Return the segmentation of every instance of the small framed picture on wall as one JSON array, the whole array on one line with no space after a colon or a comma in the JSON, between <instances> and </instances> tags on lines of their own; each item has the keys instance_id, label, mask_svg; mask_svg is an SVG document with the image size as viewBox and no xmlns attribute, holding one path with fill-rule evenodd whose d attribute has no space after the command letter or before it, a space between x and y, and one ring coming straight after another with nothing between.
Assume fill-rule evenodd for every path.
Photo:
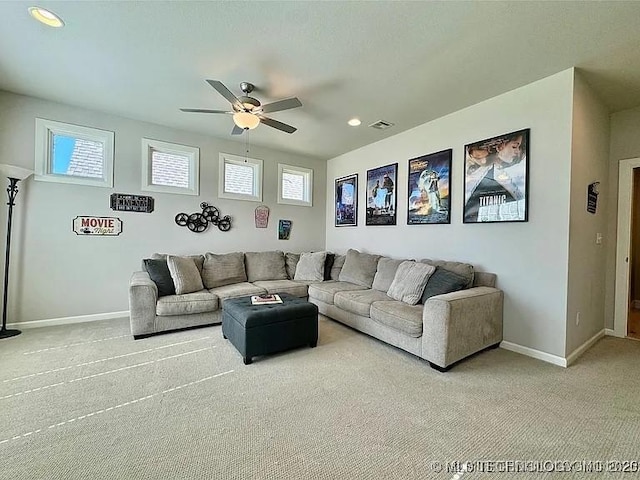
<instances>
[{"instance_id":1,"label":"small framed picture on wall","mask_svg":"<svg viewBox=\"0 0 640 480\"><path fill-rule=\"evenodd\" d=\"M367 193L366 225L396 225L396 206L397 202L396 191L398 164L396 163L372 169L367 171L367 184L366 182Z\"/></svg>"},{"instance_id":2,"label":"small framed picture on wall","mask_svg":"<svg viewBox=\"0 0 640 480\"><path fill-rule=\"evenodd\" d=\"M442 151L409 160L408 171L408 196L407 225L438 224L450 224L450 177L452 158L452 149Z\"/></svg>"},{"instance_id":3,"label":"small framed picture on wall","mask_svg":"<svg viewBox=\"0 0 640 480\"><path fill-rule=\"evenodd\" d=\"M525 129L465 145L465 190L463 219L464 223L527 222L528 218L528 170L530 130Z\"/></svg>"},{"instance_id":4,"label":"small framed picture on wall","mask_svg":"<svg viewBox=\"0 0 640 480\"><path fill-rule=\"evenodd\" d=\"M358 174L353 174L335 179L335 226L357 226L357 194Z\"/></svg>"}]
</instances>

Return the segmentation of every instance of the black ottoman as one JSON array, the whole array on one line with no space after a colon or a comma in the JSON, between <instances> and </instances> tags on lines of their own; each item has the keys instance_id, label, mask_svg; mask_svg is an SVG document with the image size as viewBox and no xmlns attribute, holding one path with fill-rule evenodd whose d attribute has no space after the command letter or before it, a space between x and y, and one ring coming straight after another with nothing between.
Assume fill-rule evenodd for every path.
<instances>
[{"instance_id":1,"label":"black ottoman","mask_svg":"<svg viewBox=\"0 0 640 480\"><path fill-rule=\"evenodd\" d=\"M231 342L241 354L245 365L252 363L252 357L269 354L307 345L315 348L318 337L318 307L304 299L287 294L280 294L283 304L252 305L250 296L226 300L223 305L222 324L223 336Z\"/></svg>"}]
</instances>

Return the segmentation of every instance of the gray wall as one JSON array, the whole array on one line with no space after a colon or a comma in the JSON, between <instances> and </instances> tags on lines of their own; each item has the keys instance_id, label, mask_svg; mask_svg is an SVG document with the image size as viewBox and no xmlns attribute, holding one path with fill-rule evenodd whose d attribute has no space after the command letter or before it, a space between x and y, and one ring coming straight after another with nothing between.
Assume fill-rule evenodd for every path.
<instances>
[{"instance_id":1,"label":"gray wall","mask_svg":"<svg viewBox=\"0 0 640 480\"><path fill-rule=\"evenodd\" d=\"M278 249L288 251L319 250L324 248L325 224L326 163L320 160L252 146L248 156L264 160L263 201L271 210L268 229L255 229L254 210L259 203L217 199L219 152L244 155L244 143L173 130L160 126L0 91L0 162L30 168L34 167L34 128L37 117L115 131L115 181L113 189L40 182L30 179L20 185L13 235L9 312L9 323L112 312L128 310L127 285L131 273L139 268L141 259L156 251L180 254ZM109 195L113 193L150 194L141 190L141 137L200 147L200 196L153 193L156 210L151 214L116 212L109 209ZM313 208L277 204L277 162L313 168L314 174ZM204 233L196 234L174 224L174 216L180 212L192 213L200 210L199 205L203 200L218 207L222 215L232 215L233 229L225 233L211 227ZM123 220L123 232L119 237L103 238L76 236L72 231L72 219L78 215L117 216ZM291 239L283 242L277 239L277 219L293 220ZM0 209L0 225L6 226L6 209Z\"/></svg>"},{"instance_id":2,"label":"gray wall","mask_svg":"<svg viewBox=\"0 0 640 480\"><path fill-rule=\"evenodd\" d=\"M606 225L608 202L607 192L608 186L609 114L602 102L596 97L582 78L580 74L576 73L574 85L572 135L570 220L567 319L567 339L566 352L567 356L595 335L601 332L604 327L605 267L606 263ZM597 210L595 215L587 212L587 185L593 182L600 182ZM596 244L596 233L600 233L604 236L602 245ZM579 312L580 316L579 324L577 318Z\"/></svg>"},{"instance_id":3,"label":"gray wall","mask_svg":"<svg viewBox=\"0 0 640 480\"><path fill-rule=\"evenodd\" d=\"M498 286L505 291L504 322L504 339L517 345L564 357L566 332L569 217L573 92L573 70L571 69L330 160L327 171L327 196L332 199L334 178L354 173L359 173L359 226L334 228L332 201L327 206L327 250L344 251L351 247L401 258L438 258L470 262L479 270L493 272L498 275ZM529 219L528 223L481 224L462 224L464 144L523 128L530 128ZM407 159L453 147L452 192L452 224L446 225L406 226L407 188ZM365 226L364 216L366 169L399 162L398 201L398 225L394 227Z\"/></svg>"}]
</instances>

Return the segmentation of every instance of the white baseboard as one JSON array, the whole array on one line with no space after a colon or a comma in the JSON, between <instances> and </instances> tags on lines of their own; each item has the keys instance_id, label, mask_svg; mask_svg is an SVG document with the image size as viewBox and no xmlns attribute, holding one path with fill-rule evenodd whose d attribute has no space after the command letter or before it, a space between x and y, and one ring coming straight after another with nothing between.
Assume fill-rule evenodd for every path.
<instances>
[{"instance_id":1,"label":"white baseboard","mask_svg":"<svg viewBox=\"0 0 640 480\"><path fill-rule=\"evenodd\" d=\"M606 336L612 336L620 338L626 338L623 336L619 335L612 329L605 329L604 332Z\"/></svg>"},{"instance_id":2,"label":"white baseboard","mask_svg":"<svg viewBox=\"0 0 640 480\"><path fill-rule=\"evenodd\" d=\"M605 330L603 329L597 333L583 344L572 352L567 358L567 366L571 365L572 363L601 338L605 336Z\"/></svg>"},{"instance_id":3,"label":"white baseboard","mask_svg":"<svg viewBox=\"0 0 640 480\"><path fill-rule=\"evenodd\" d=\"M118 312L114 312L97 314L84 315L71 317L65 317L24 322L9 324L6 326L9 328L25 329L43 327L69 324L89 322L113 319L125 317L129 317L129 311L122 311Z\"/></svg>"},{"instance_id":4,"label":"white baseboard","mask_svg":"<svg viewBox=\"0 0 640 480\"><path fill-rule=\"evenodd\" d=\"M510 342L502 341L499 346L505 349L547 362L558 366L565 367L567 366L567 361L565 358L544 352Z\"/></svg>"}]
</instances>

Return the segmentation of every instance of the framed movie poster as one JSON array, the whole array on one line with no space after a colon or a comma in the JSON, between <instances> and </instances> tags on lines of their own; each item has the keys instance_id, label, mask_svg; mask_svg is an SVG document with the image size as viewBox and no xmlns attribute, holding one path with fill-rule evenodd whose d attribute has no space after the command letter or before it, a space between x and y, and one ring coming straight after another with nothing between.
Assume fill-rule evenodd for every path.
<instances>
[{"instance_id":1,"label":"framed movie poster","mask_svg":"<svg viewBox=\"0 0 640 480\"><path fill-rule=\"evenodd\" d=\"M367 181L366 186L367 196L366 225L396 225L396 190L398 163L372 169L367 171Z\"/></svg>"},{"instance_id":2,"label":"framed movie poster","mask_svg":"<svg viewBox=\"0 0 640 480\"><path fill-rule=\"evenodd\" d=\"M280 219L278 226L278 240L289 240L291 232L292 226L292 221L290 220Z\"/></svg>"},{"instance_id":3,"label":"framed movie poster","mask_svg":"<svg viewBox=\"0 0 640 480\"><path fill-rule=\"evenodd\" d=\"M442 151L409 160L408 169L408 196L407 225L435 224L450 224L450 177L452 158L452 149Z\"/></svg>"},{"instance_id":4,"label":"framed movie poster","mask_svg":"<svg viewBox=\"0 0 640 480\"><path fill-rule=\"evenodd\" d=\"M335 226L357 226L357 188L358 174L353 174L335 179Z\"/></svg>"},{"instance_id":5,"label":"framed movie poster","mask_svg":"<svg viewBox=\"0 0 640 480\"><path fill-rule=\"evenodd\" d=\"M514 222L526 222L528 218L528 150L530 129L525 129L470 144L465 146L465 189L463 223Z\"/></svg>"}]
</instances>

